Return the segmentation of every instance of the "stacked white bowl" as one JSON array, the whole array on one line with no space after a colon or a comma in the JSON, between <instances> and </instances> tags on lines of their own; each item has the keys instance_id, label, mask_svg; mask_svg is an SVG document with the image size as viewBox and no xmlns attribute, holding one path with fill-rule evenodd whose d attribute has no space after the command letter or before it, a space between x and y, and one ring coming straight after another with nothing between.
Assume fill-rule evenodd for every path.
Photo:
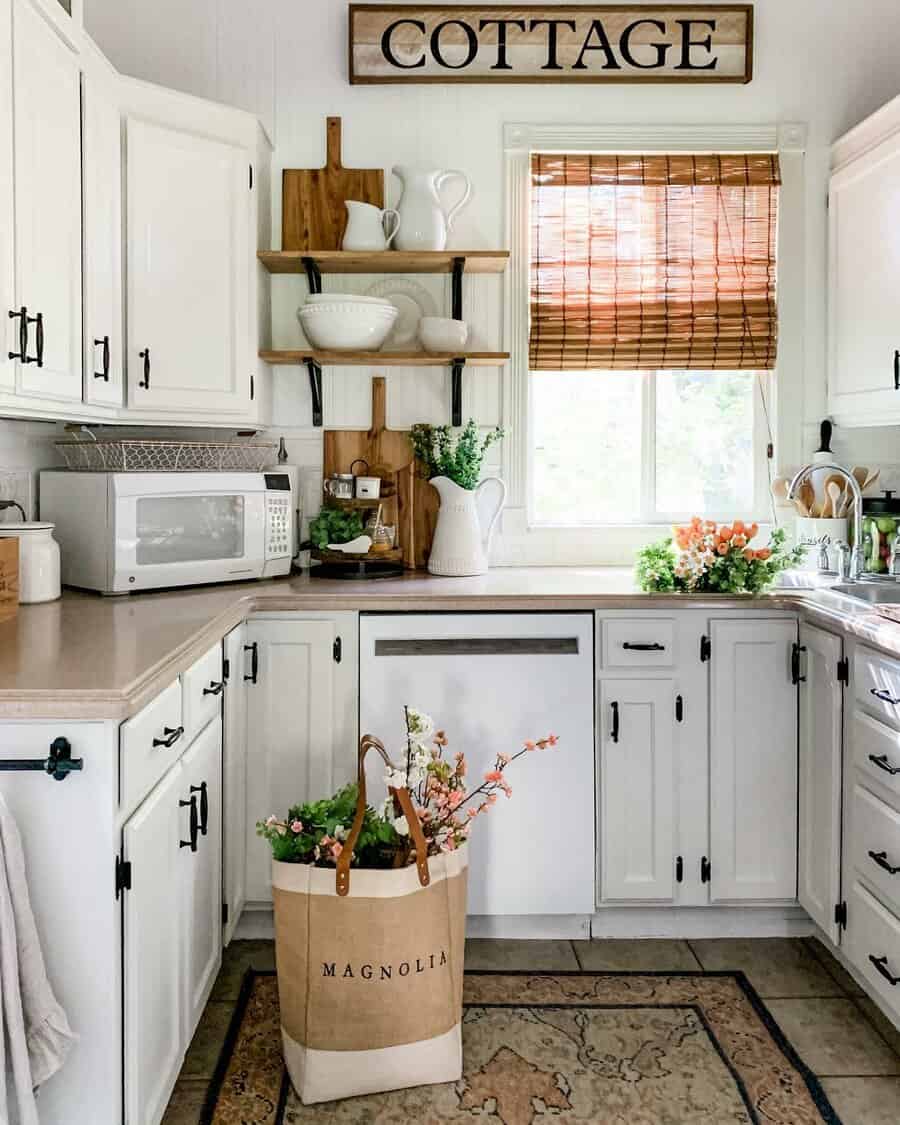
<instances>
[{"instance_id":1,"label":"stacked white bowl","mask_svg":"<svg viewBox=\"0 0 900 1125\"><path fill-rule=\"evenodd\" d=\"M319 349L341 351L374 351L380 349L391 332L398 315L398 309L386 299L346 294L312 294L299 310L298 314L304 333L312 346Z\"/></svg>"}]
</instances>

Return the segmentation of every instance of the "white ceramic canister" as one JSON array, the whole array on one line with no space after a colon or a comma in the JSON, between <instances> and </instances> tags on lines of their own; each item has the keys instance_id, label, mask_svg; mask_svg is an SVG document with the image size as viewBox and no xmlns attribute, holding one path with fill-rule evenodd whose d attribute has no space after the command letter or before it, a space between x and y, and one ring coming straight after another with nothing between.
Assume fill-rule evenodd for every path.
<instances>
[{"instance_id":1,"label":"white ceramic canister","mask_svg":"<svg viewBox=\"0 0 900 1125\"><path fill-rule=\"evenodd\" d=\"M23 604L46 602L58 599L61 595L60 572L60 548L53 536L54 524L41 522L0 524L0 537L17 537L19 541L19 601Z\"/></svg>"},{"instance_id":2,"label":"white ceramic canister","mask_svg":"<svg viewBox=\"0 0 900 1125\"><path fill-rule=\"evenodd\" d=\"M836 571L838 564L838 557L835 545L839 542L848 542L849 522L847 518L832 519L797 517L795 527L796 543L805 549L805 558L798 569L814 571L818 569L819 544L823 539L828 550L830 568Z\"/></svg>"}]
</instances>

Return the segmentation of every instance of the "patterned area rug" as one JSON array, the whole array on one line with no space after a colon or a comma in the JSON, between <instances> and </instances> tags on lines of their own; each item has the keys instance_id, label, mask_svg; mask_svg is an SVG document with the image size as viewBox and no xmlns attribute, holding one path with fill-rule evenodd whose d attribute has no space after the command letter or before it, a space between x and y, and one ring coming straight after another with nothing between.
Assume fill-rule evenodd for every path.
<instances>
[{"instance_id":1,"label":"patterned area rug","mask_svg":"<svg viewBox=\"0 0 900 1125\"><path fill-rule=\"evenodd\" d=\"M636 1125L841 1125L820 1086L797 1056L742 973L554 973L466 973L463 1036L465 1068L461 1082L304 1107L291 1089L281 1060L277 985L274 973L248 973L202 1118L203 1125L406 1125L411 1122L436 1125L541 1125L545 1122Z\"/></svg>"}]
</instances>

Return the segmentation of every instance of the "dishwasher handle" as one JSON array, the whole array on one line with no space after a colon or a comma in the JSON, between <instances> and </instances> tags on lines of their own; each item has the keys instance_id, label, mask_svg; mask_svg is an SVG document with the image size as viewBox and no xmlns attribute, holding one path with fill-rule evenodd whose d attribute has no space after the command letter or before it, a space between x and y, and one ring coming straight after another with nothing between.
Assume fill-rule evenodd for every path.
<instances>
[{"instance_id":1,"label":"dishwasher handle","mask_svg":"<svg viewBox=\"0 0 900 1125\"><path fill-rule=\"evenodd\" d=\"M374 656L482 656L505 655L514 656L579 655L579 637L478 637L474 638L379 638L374 641Z\"/></svg>"}]
</instances>

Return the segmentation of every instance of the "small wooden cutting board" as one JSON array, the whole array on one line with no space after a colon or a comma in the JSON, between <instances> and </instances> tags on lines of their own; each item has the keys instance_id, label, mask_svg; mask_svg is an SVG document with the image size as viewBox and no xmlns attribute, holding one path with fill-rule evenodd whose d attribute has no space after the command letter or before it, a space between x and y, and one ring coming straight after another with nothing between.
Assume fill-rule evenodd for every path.
<instances>
[{"instance_id":1,"label":"small wooden cutting board","mask_svg":"<svg viewBox=\"0 0 900 1125\"><path fill-rule=\"evenodd\" d=\"M320 169L284 169L283 176L282 220L282 251L340 250L346 222L345 200L356 200L384 208L384 169L351 169L342 167L341 117L327 117L327 155L325 167Z\"/></svg>"},{"instance_id":2,"label":"small wooden cutting board","mask_svg":"<svg viewBox=\"0 0 900 1125\"><path fill-rule=\"evenodd\" d=\"M0 537L0 622L16 616L19 600L19 539L13 536L7 537Z\"/></svg>"}]
</instances>

